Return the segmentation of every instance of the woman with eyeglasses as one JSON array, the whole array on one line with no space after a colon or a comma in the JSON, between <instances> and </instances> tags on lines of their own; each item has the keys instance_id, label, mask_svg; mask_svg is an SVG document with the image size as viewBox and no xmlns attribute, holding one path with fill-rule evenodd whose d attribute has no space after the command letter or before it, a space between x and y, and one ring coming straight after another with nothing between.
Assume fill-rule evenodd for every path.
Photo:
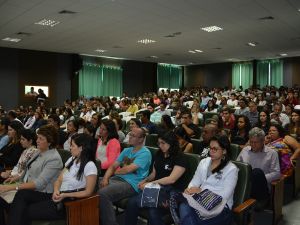
<instances>
[{"instance_id":1,"label":"woman with eyeglasses","mask_svg":"<svg viewBox=\"0 0 300 225\"><path fill-rule=\"evenodd\" d=\"M182 179L187 167L187 163L184 157L179 148L179 144L177 140L176 136L172 130L159 136L158 140L159 150L154 158L154 162L152 171L150 175L139 183L139 189L143 190L147 184L152 183L159 184L161 188L165 188L167 195L172 190L184 191ZM140 204L142 196L142 192L139 194L131 198L128 203L125 213L125 225L133 225L137 224L137 220L139 213ZM164 225L163 215L170 211L166 208L160 205L160 208L147 208L149 215L149 225ZM163 202L162 204L166 206L167 203ZM167 200L169 196L165 196Z\"/></svg>"},{"instance_id":2,"label":"woman with eyeglasses","mask_svg":"<svg viewBox=\"0 0 300 225\"><path fill-rule=\"evenodd\" d=\"M231 209L233 205L233 196L238 177L238 169L230 160L230 143L227 136L214 136L210 142L210 152L209 150L210 157L201 160L198 166L193 178L184 192L186 196L191 196L208 190L216 196L221 196L225 202L223 210L219 213L212 214L210 219L202 216L200 211L197 213L195 209L190 206L187 202L184 202L179 205L180 224L199 225L203 224L222 225L230 225L232 218Z\"/></svg>"}]
</instances>

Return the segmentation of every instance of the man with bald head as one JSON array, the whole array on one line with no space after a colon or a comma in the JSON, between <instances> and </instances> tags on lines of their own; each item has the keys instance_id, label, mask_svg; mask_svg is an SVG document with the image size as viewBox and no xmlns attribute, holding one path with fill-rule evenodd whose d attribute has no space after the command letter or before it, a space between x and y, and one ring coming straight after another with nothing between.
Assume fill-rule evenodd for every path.
<instances>
[{"instance_id":1,"label":"man with bald head","mask_svg":"<svg viewBox=\"0 0 300 225\"><path fill-rule=\"evenodd\" d=\"M138 193L138 183L148 176L148 173L151 162L151 154L149 150L144 146L144 141L146 134L144 129L138 128L133 128L129 135L129 143L132 147L127 148L123 150L117 159L108 169L103 177L100 182L100 188L99 192L100 200L100 224L105 225L117 225L115 213L113 206L113 203Z\"/></svg>"},{"instance_id":2,"label":"man with bald head","mask_svg":"<svg viewBox=\"0 0 300 225\"><path fill-rule=\"evenodd\" d=\"M194 148L194 153L199 154L203 157L207 157L208 155L209 149L209 145L210 141L213 136L217 135L218 131L218 128L216 124L214 124L210 123L205 125L202 131L202 136L201 134L202 140L199 145L197 149Z\"/></svg>"}]
</instances>

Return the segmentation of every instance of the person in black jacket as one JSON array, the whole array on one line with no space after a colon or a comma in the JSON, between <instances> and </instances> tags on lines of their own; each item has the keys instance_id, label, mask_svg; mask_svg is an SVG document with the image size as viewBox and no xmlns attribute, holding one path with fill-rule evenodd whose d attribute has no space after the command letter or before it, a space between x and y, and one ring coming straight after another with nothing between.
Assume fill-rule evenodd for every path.
<instances>
[{"instance_id":1,"label":"person in black jacket","mask_svg":"<svg viewBox=\"0 0 300 225\"><path fill-rule=\"evenodd\" d=\"M2 169L9 167L13 168L12 167L17 164L18 160L24 149L21 145L20 142L20 132L23 128L24 130L23 124L18 121L13 121L9 124L8 129L8 131L9 141L7 145L3 147L1 151L0 162L0 170L4 170Z\"/></svg>"}]
</instances>

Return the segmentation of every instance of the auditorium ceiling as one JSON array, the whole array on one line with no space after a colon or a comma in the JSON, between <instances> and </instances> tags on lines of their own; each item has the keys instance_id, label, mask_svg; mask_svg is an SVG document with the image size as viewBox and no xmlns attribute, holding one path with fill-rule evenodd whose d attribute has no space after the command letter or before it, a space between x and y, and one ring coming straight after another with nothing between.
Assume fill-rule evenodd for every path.
<instances>
[{"instance_id":1,"label":"auditorium ceiling","mask_svg":"<svg viewBox=\"0 0 300 225\"><path fill-rule=\"evenodd\" d=\"M242 61L257 59L300 56L300 0L0 0L0 46L5 47L67 53L74 53L142 61L179 64L184 65ZM222 29L212 32L207 32L201 28L216 26ZM44 22L49 25L39 25ZM142 43L147 39L149 43Z\"/></svg>"}]
</instances>

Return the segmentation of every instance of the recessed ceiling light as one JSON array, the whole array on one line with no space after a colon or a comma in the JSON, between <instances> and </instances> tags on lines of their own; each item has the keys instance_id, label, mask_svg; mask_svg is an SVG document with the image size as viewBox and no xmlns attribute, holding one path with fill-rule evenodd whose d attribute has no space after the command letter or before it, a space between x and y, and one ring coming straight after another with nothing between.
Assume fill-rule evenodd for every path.
<instances>
[{"instance_id":1,"label":"recessed ceiling light","mask_svg":"<svg viewBox=\"0 0 300 225\"><path fill-rule=\"evenodd\" d=\"M143 39L136 42L143 44L149 44L157 42L155 40L147 39Z\"/></svg>"},{"instance_id":2,"label":"recessed ceiling light","mask_svg":"<svg viewBox=\"0 0 300 225\"><path fill-rule=\"evenodd\" d=\"M253 47L257 46L258 43L256 42L250 42L248 43L247 44L247 45Z\"/></svg>"},{"instance_id":3,"label":"recessed ceiling light","mask_svg":"<svg viewBox=\"0 0 300 225\"><path fill-rule=\"evenodd\" d=\"M202 53L204 51L196 49L193 51L200 53Z\"/></svg>"},{"instance_id":4,"label":"recessed ceiling light","mask_svg":"<svg viewBox=\"0 0 300 225\"><path fill-rule=\"evenodd\" d=\"M101 53L103 53L107 51L108 50L101 49L97 49L94 51Z\"/></svg>"},{"instance_id":5,"label":"recessed ceiling light","mask_svg":"<svg viewBox=\"0 0 300 225\"><path fill-rule=\"evenodd\" d=\"M13 38L7 37L2 39L3 41L14 42L16 43L22 40L18 38Z\"/></svg>"},{"instance_id":6,"label":"recessed ceiling light","mask_svg":"<svg viewBox=\"0 0 300 225\"><path fill-rule=\"evenodd\" d=\"M154 58L157 59L159 57L157 56L150 56L150 58Z\"/></svg>"},{"instance_id":7,"label":"recessed ceiling light","mask_svg":"<svg viewBox=\"0 0 300 225\"><path fill-rule=\"evenodd\" d=\"M57 21L56 21L48 19L44 19L35 23L33 23L37 25L48 26L53 27L61 22Z\"/></svg>"},{"instance_id":8,"label":"recessed ceiling light","mask_svg":"<svg viewBox=\"0 0 300 225\"><path fill-rule=\"evenodd\" d=\"M208 32L212 32L216 31L223 30L223 28L216 26L208 26L210 27L206 27L200 28L203 30Z\"/></svg>"},{"instance_id":9,"label":"recessed ceiling light","mask_svg":"<svg viewBox=\"0 0 300 225\"><path fill-rule=\"evenodd\" d=\"M280 53L282 54L278 54L283 57L289 55L286 53Z\"/></svg>"},{"instance_id":10,"label":"recessed ceiling light","mask_svg":"<svg viewBox=\"0 0 300 225\"><path fill-rule=\"evenodd\" d=\"M194 50L190 50L187 52L195 54L196 52Z\"/></svg>"}]
</instances>

